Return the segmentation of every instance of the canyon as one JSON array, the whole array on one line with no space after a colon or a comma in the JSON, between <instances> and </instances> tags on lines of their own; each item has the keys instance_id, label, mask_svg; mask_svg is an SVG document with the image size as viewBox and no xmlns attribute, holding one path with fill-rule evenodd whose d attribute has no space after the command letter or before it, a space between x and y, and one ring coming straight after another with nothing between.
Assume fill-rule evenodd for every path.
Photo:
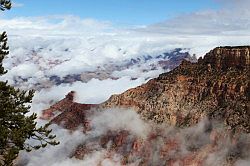
<instances>
[{"instance_id":1,"label":"canyon","mask_svg":"<svg viewBox=\"0 0 250 166\"><path fill-rule=\"evenodd\" d=\"M131 109L148 125L148 131L145 137L139 136L126 128L106 131L100 135L83 142L73 151L71 157L83 160L85 156L101 149L106 151L105 158L111 158L115 155L121 156L119 161L121 165L185 165L195 165L199 166L206 165L234 165L243 160L248 160L250 157L250 139L249 135L250 131L250 57L250 46L238 46L236 47L217 47L206 54L203 58L199 58L198 62L183 60L180 65L169 72L161 74L159 77L150 80L146 83L138 87L130 89L123 93L113 95L105 102L98 104L82 104L74 102L74 92L70 92L65 98L49 108L43 111L42 119L46 119L71 131L79 129L87 135L95 128L91 121L95 115L100 113L118 109L124 111Z\"/></svg>"}]
</instances>

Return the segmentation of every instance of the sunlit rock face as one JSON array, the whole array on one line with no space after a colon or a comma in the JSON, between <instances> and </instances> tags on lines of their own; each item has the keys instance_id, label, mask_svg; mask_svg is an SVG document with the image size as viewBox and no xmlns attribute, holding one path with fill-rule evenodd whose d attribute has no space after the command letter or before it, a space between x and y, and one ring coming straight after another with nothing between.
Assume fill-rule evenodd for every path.
<instances>
[{"instance_id":1,"label":"sunlit rock face","mask_svg":"<svg viewBox=\"0 0 250 166\"><path fill-rule=\"evenodd\" d=\"M210 64L214 67L222 70L226 70L231 67L236 68L244 68L250 65L250 47L246 46L243 46L239 47L220 47L216 48L205 55L204 60L205 62Z\"/></svg>"},{"instance_id":2,"label":"sunlit rock face","mask_svg":"<svg viewBox=\"0 0 250 166\"><path fill-rule=\"evenodd\" d=\"M118 156L118 163L121 165L138 165L142 166L151 165L183 166L190 165L200 166L207 165L222 165L231 166L236 165L242 161L248 161L250 157L250 122L250 96L249 47L218 47L207 54L196 63L194 63L184 60L180 66L169 72L165 73L143 85L129 90L119 95L114 95L107 101L98 105L90 105L75 103L73 99L73 92L68 93L67 97L49 109L44 111L44 118L52 119L51 122L61 125L65 128L72 130L80 129L85 135L86 139L74 149L69 157L85 160L87 156L98 151L105 151L104 155L100 162L107 159L114 160L114 156ZM127 127L130 123L134 124L134 121L125 118L125 124L123 128L109 128L108 125L109 120L105 114L110 109L115 108L132 109L141 116L137 121L143 120L143 124ZM133 132L133 128L139 127L148 129L143 135ZM124 123L123 116L125 115L121 113L116 115L117 122ZM105 118L107 122L102 125L96 125L99 120L101 124ZM61 113L55 117L54 116L57 111ZM103 132L97 132L101 126ZM110 117L116 112L111 112ZM99 116L96 121L95 116ZM52 111L53 115L49 116Z\"/></svg>"},{"instance_id":3,"label":"sunlit rock face","mask_svg":"<svg viewBox=\"0 0 250 166\"><path fill-rule=\"evenodd\" d=\"M157 78L151 80L147 83L134 89L131 89L119 95L114 95L107 101L103 103L103 107L132 107L147 120L153 120L158 123L166 123L177 126L189 126L198 123L201 118L207 116L211 119L221 120L230 128L238 132L250 133L250 106L249 102L250 98L250 94L249 49L250 47L219 47L206 54L204 58L199 59L199 63L192 63L184 60L181 65L170 72L162 74Z\"/></svg>"}]
</instances>

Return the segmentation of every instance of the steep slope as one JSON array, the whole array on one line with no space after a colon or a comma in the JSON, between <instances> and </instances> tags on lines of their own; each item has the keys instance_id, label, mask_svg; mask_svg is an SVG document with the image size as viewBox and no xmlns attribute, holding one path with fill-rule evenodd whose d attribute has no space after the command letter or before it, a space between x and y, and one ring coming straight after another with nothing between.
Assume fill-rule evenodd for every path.
<instances>
[{"instance_id":1,"label":"steep slope","mask_svg":"<svg viewBox=\"0 0 250 166\"><path fill-rule=\"evenodd\" d=\"M72 130L80 129L85 133L83 141L75 148L69 156L80 160L84 160L97 152L104 153L102 158L98 158L97 164L102 165L103 161L107 160L115 162L119 165L137 165L141 166L154 165L163 165L172 166L176 165L185 166L203 166L218 165L231 166L244 164L249 166L250 152L250 71L249 73L250 59L249 54L250 48L248 45L243 47L218 47L208 53L196 63L192 63L184 60L180 66L169 72L165 73L143 85L129 90L119 95L114 95L107 101L98 105L90 105L75 103L73 99L75 92L70 92L65 98L49 109L44 111L44 117L53 118L50 122L62 125L64 128ZM63 112L54 118L53 117L57 111ZM138 117L138 113L145 121L143 121ZM129 108L133 108L132 114ZM116 108L127 108L121 110Z\"/></svg>"},{"instance_id":2,"label":"steep slope","mask_svg":"<svg viewBox=\"0 0 250 166\"><path fill-rule=\"evenodd\" d=\"M240 132L242 131L248 133L250 132L250 77L249 66L250 62L249 57L250 46L243 47L218 47L206 54L204 58L200 58L197 63L192 63L184 60L180 66L169 72L162 74L157 78L153 79L141 86L129 90L121 94L111 96L109 100L99 105L90 105L82 104L82 108L78 111L84 111L92 107L102 109L118 107L127 108L133 108L146 120L151 120L158 123L164 123L181 127L190 126L198 123L202 118L207 117L210 119L215 119L223 122L230 129ZM73 97L70 92L66 98L54 105L49 110L44 110L43 119L50 119L58 112L64 112L60 116L63 120L71 111L65 111L77 104L73 102Z\"/></svg>"},{"instance_id":3,"label":"steep slope","mask_svg":"<svg viewBox=\"0 0 250 166\"><path fill-rule=\"evenodd\" d=\"M250 54L249 56L250 47L246 46L247 47L220 47L216 48L205 55L204 58L200 58L197 63L192 63L184 60L181 65L170 72L162 74L157 78L151 80L147 83L139 87L127 91L119 95L114 95L107 101L102 104L102 107L106 108L117 107L132 107L147 120L152 120L158 123L166 123L177 126L190 126L197 123L203 117L207 116L211 119L223 120L228 127L236 131L250 132L250 74L249 70L250 60Z\"/></svg>"},{"instance_id":4,"label":"steep slope","mask_svg":"<svg viewBox=\"0 0 250 166\"><path fill-rule=\"evenodd\" d=\"M66 95L65 98L53 105L49 108L45 110L44 109L42 115L40 118L44 120L52 120L53 123L59 124L63 126L63 127L67 129L74 130L81 124L85 126L84 130L88 130L88 123L87 116L89 116L92 114L90 110L92 108L98 107L96 106L98 105L90 104L82 104L74 102L75 91L72 91Z\"/></svg>"}]
</instances>

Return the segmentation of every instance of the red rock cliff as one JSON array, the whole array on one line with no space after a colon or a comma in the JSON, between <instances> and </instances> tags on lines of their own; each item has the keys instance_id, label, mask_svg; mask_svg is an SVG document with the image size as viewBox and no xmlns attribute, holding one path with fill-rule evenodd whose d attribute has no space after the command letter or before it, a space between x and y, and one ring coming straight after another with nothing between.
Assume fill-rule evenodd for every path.
<instances>
[{"instance_id":1,"label":"red rock cliff","mask_svg":"<svg viewBox=\"0 0 250 166\"><path fill-rule=\"evenodd\" d=\"M249 54L250 46L245 46L241 47L220 47L216 48L198 60L198 63L192 63L184 60L181 65L168 73L161 74L158 78L150 80L148 83L133 89L131 89L119 95L114 95L107 101L102 104L103 107L132 107L146 119L149 120L153 120L158 123L166 123L178 126L189 126L198 122L203 117L207 116L212 119L222 120L228 128L238 131L250 132L250 101L250 79L249 64L250 66Z\"/></svg>"},{"instance_id":2,"label":"red rock cliff","mask_svg":"<svg viewBox=\"0 0 250 166\"><path fill-rule=\"evenodd\" d=\"M208 53L196 63L192 63L184 60L181 65L169 73L165 73L143 85L129 90L119 95L114 95L107 101L99 105L91 105L81 104L73 102L73 96L71 91L65 98L49 109L44 111L44 115L49 115L58 111L62 113L51 120L53 123L62 124L65 128L73 130L80 125L84 126L84 131L91 130L88 119L96 109L103 109L114 107L133 107L145 120L151 120L158 123L165 123L176 126L183 127L192 126L197 123L204 117L211 119L216 119L223 122L229 130L223 130L219 127L208 124L202 129L203 133L197 134L196 128L194 133L190 132L183 133L170 131L168 134L163 128L158 128L156 123L152 123L152 127L151 131L147 137L143 139L138 137L126 130L111 130L81 143L72 153L72 156L83 160L85 156L101 149L106 149L105 158L111 158L115 154L121 155L121 165L128 165L138 162L139 166L150 165L182 165L180 166L193 165L199 166L206 165L214 165L215 161L207 163L212 154L220 154L227 149L225 156L221 156L221 161L216 165L222 165L233 166L237 160L246 158L246 154L249 154L249 136L241 140L241 133L250 133L250 84L249 61L249 51L250 47L218 47ZM186 148L184 154L182 145L187 143ZM202 139L202 144L197 143L198 139ZM225 143L229 140L230 147Z\"/></svg>"}]
</instances>

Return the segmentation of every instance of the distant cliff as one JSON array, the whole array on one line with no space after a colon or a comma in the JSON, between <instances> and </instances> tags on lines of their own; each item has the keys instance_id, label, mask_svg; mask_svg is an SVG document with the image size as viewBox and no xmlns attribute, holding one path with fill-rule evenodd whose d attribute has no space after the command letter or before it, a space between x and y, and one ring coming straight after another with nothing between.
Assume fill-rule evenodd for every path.
<instances>
[{"instance_id":1,"label":"distant cliff","mask_svg":"<svg viewBox=\"0 0 250 166\"><path fill-rule=\"evenodd\" d=\"M112 61L107 63L102 66L97 67L95 70L91 71L87 71L68 75L62 78L60 76L56 76L56 75L50 77L50 81L54 82L57 86L63 83L72 83L78 81L87 82L94 78L96 79L103 80L111 78L109 79L116 79L120 78L112 75L115 71L117 72L141 66L143 68L138 68L138 70L142 70L144 73L161 68L165 70L166 71L171 70L180 65L180 64L184 59L189 61L192 62L197 62L197 59L195 55L191 56L187 50L179 48L174 49L168 52L165 52L159 55L155 56L148 55L140 56L131 59L116 61ZM134 78L132 79L136 79L138 78Z\"/></svg>"}]
</instances>

